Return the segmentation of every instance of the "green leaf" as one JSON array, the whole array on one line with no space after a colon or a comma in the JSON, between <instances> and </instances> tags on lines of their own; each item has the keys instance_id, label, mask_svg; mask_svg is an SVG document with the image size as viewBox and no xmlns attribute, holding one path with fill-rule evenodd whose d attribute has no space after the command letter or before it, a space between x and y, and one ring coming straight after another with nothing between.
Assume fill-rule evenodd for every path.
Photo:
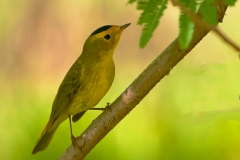
<instances>
[{"instance_id":1,"label":"green leaf","mask_svg":"<svg viewBox=\"0 0 240 160\"><path fill-rule=\"evenodd\" d=\"M153 33L157 27L159 23L160 18L163 16L163 11L167 8L167 4L168 0L151 0L147 1L145 0L141 0L139 1L138 2L137 9L139 10L143 10L143 11L138 21L139 26L140 25L143 25L142 33L139 44L141 48L145 47L146 45L149 41L152 36Z\"/></svg>"},{"instance_id":2,"label":"green leaf","mask_svg":"<svg viewBox=\"0 0 240 160\"><path fill-rule=\"evenodd\" d=\"M225 3L230 6L234 6L237 1L238 0L225 0Z\"/></svg>"},{"instance_id":3,"label":"green leaf","mask_svg":"<svg viewBox=\"0 0 240 160\"><path fill-rule=\"evenodd\" d=\"M143 11L140 16L138 22L139 25L141 25L148 22L150 20L148 19L152 17L151 15L151 11L156 9L157 5L158 4L154 3L150 2L155 0L150 0L149 2L143 1L138 1L137 8L137 10L143 10Z\"/></svg>"},{"instance_id":4,"label":"green leaf","mask_svg":"<svg viewBox=\"0 0 240 160\"><path fill-rule=\"evenodd\" d=\"M193 32L194 24L191 20L185 13L181 12L179 20L179 33L178 40L180 45L182 49L186 49L189 45L191 41Z\"/></svg>"},{"instance_id":5,"label":"green leaf","mask_svg":"<svg viewBox=\"0 0 240 160\"><path fill-rule=\"evenodd\" d=\"M195 13L196 11L197 4L197 0L179 0L184 6L188 8L193 12Z\"/></svg>"},{"instance_id":6,"label":"green leaf","mask_svg":"<svg viewBox=\"0 0 240 160\"><path fill-rule=\"evenodd\" d=\"M138 0L129 0L128 3L128 4L132 4L136 2Z\"/></svg>"},{"instance_id":7,"label":"green leaf","mask_svg":"<svg viewBox=\"0 0 240 160\"><path fill-rule=\"evenodd\" d=\"M217 25L218 20L217 19L217 10L215 5L213 5L215 1L216 0L204 0L201 4L199 10L203 17L203 21L204 21L212 25Z\"/></svg>"},{"instance_id":8,"label":"green leaf","mask_svg":"<svg viewBox=\"0 0 240 160\"><path fill-rule=\"evenodd\" d=\"M179 31L178 40L180 45L182 49L186 49L189 45L192 39L192 35L194 30L194 24L189 16L187 15L182 11L181 10L179 21ZM193 12L195 13L196 11L197 6L197 2L194 0L181 0L181 2L182 4Z\"/></svg>"}]
</instances>

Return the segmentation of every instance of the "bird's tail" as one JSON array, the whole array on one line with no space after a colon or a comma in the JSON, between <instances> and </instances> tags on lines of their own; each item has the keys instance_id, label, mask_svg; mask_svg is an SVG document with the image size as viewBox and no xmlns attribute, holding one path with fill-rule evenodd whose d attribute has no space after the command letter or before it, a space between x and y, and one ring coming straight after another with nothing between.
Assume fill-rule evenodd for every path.
<instances>
[{"instance_id":1,"label":"bird's tail","mask_svg":"<svg viewBox=\"0 0 240 160\"><path fill-rule=\"evenodd\" d=\"M52 123L49 121L43 131L34 148L32 152L32 154L36 154L37 152L42 151L47 148L47 147L51 141L53 137L53 136L56 131L58 127L57 127L54 129L51 128L51 131L48 130L50 130L50 126L53 126L49 123Z\"/></svg>"}]
</instances>

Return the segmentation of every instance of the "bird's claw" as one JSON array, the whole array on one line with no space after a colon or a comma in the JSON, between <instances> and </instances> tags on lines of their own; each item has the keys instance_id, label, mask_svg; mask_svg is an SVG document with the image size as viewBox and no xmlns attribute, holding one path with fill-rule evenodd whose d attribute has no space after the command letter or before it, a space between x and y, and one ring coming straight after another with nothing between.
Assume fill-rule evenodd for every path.
<instances>
[{"instance_id":1,"label":"bird's claw","mask_svg":"<svg viewBox=\"0 0 240 160\"><path fill-rule=\"evenodd\" d=\"M110 107L111 103L107 103L107 104L104 109L106 110L107 108L111 113L112 111Z\"/></svg>"}]
</instances>

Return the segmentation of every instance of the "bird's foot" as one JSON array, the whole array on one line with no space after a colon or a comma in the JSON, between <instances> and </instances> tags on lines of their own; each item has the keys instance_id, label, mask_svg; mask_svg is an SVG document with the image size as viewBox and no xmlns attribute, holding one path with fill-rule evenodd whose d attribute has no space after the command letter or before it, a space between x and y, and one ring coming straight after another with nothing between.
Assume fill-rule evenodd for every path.
<instances>
[{"instance_id":1,"label":"bird's foot","mask_svg":"<svg viewBox=\"0 0 240 160\"><path fill-rule=\"evenodd\" d=\"M107 103L107 104L104 109L108 109L111 113L112 111L110 107L111 103Z\"/></svg>"},{"instance_id":2,"label":"bird's foot","mask_svg":"<svg viewBox=\"0 0 240 160\"><path fill-rule=\"evenodd\" d=\"M72 134L71 136L72 144L75 150L76 148L82 152L82 148L78 145L77 140Z\"/></svg>"}]
</instances>

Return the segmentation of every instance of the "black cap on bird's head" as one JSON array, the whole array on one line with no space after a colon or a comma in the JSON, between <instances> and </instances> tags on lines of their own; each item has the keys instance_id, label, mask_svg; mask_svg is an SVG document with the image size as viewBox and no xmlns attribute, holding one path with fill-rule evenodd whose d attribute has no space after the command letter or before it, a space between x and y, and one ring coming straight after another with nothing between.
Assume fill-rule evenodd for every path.
<instances>
[{"instance_id":1,"label":"black cap on bird's head","mask_svg":"<svg viewBox=\"0 0 240 160\"><path fill-rule=\"evenodd\" d=\"M107 30L113 26L114 25L107 25L103 26L94 31L90 36L100 33ZM128 27L131 23L127 23L127 24L120 26L120 29L123 30Z\"/></svg>"},{"instance_id":2,"label":"black cap on bird's head","mask_svg":"<svg viewBox=\"0 0 240 160\"><path fill-rule=\"evenodd\" d=\"M90 36L92 36L107 30L114 26L115 25L107 25L103 26L97 29L93 32L92 33ZM120 26L120 30L123 30L128 27L131 23L127 23L127 24Z\"/></svg>"},{"instance_id":3,"label":"black cap on bird's head","mask_svg":"<svg viewBox=\"0 0 240 160\"><path fill-rule=\"evenodd\" d=\"M111 25L107 25L103 26L94 31L90 36L97 34L108 29L112 27Z\"/></svg>"},{"instance_id":4,"label":"black cap on bird's head","mask_svg":"<svg viewBox=\"0 0 240 160\"><path fill-rule=\"evenodd\" d=\"M126 28L131 24L129 23L121 26L115 25L106 25L101 27L97 29L93 32L91 34L86 41L84 45L84 50L88 50L88 52L92 52L96 51L96 52L100 50L104 51L113 52L120 38L121 34L125 28Z\"/></svg>"}]
</instances>

